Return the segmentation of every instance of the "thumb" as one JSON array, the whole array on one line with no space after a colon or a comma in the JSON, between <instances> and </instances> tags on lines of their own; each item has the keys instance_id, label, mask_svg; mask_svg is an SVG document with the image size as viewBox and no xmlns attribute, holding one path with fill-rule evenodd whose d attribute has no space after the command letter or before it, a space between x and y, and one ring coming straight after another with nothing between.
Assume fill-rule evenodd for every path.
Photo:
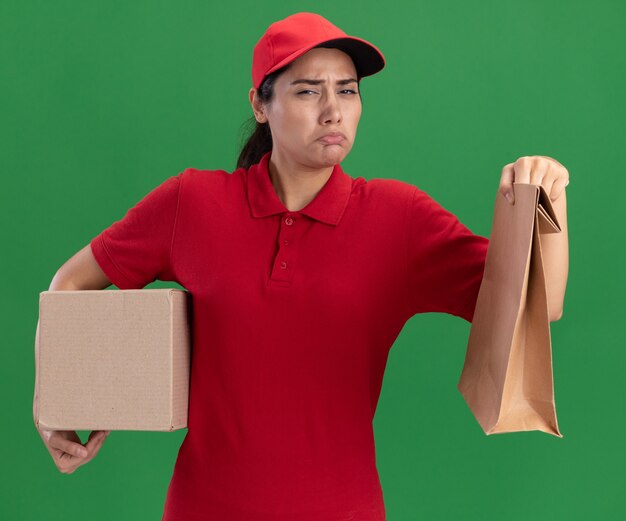
<instances>
[{"instance_id":1,"label":"thumb","mask_svg":"<svg viewBox=\"0 0 626 521\"><path fill-rule=\"evenodd\" d=\"M97 448L102 444L107 437L110 431L101 430L97 430L91 432L85 445L88 450L90 454L94 453Z\"/></svg>"},{"instance_id":2,"label":"thumb","mask_svg":"<svg viewBox=\"0 0 626 521\"><path fill-rule=\"evenodd\" d=\"M502 171L499 187L499 192L505 196L509 203L514 203L514 190L513 186L514 178L514 173L513 162L505 166Z\"/></svg>"}]
</instances>

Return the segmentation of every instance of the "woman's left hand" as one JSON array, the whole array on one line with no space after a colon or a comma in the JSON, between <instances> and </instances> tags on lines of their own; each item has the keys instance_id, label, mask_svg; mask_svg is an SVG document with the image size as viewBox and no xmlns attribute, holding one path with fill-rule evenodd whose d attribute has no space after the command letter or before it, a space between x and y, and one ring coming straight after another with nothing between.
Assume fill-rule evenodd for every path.
<instances>
[{"instance_id":1,"label":"woman's left hand","mask_svg":"<svg viewBox=\"0 0 626 521\"><path fill-rule=\"evenodd\" d=\"M514 203L514 195L513 182L533 184L542 186L552 201L556 200L564 190L569 183L569 172L561 163L554 159L544 156L523 156L513 163L509 163L503 168L499 186L499 190L507 199L510 203Z\"/></svg>"}]
</instances>

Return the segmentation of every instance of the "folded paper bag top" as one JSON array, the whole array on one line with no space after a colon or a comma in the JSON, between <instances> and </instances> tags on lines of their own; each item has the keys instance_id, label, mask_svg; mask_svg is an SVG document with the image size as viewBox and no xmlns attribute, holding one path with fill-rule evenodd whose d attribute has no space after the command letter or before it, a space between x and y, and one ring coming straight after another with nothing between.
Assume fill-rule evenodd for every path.
<instances>
[{"instance_id":1,"label":"folded paper bag top","mask_svg":"<svg viewBox=\"0 0 626 521\"><path fill-rule=\"evenodd\" d=\"M54 430L124 430L171 431L187 427L190 359L191 294L179 289L161 289L50 291L41 291L39 305L39 331L36 361L36 392L35 422L39 427Z\"/></svg>"},{"instance_id":2,"label":"folded paper bag top","mask_svg":"<svg viewBox=\"0 0 626 521\"><path fill-rule=\"evenodd\" d=\"M549 233L560 233L561 229L547 194L541 185L514 183L515 203L511 205L499 191L496 197L492 228L483 277L471 326L464 365L457 387L486 434L539 430L562 438L557 422L554 395L551 344L547 296L542 254L541 235Z\"/></svg>"}]
</instances>

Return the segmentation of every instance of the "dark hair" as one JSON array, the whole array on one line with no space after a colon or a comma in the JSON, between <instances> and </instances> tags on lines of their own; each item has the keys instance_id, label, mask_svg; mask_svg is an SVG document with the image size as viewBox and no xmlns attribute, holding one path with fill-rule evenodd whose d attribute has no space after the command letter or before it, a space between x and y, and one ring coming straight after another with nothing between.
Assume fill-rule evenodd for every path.
<instances>
[{"instance_id":1,"label":"dark hair","mask_svg":"<svg viewBox=\"0 0 626 521\"><path fill-rule=\"evenodd\" d=\"M249 127L254 123L254 129L249 135L240 152L236 167L238 169L243 167L247 169L252 165L258 163L264 154L271 150L273 143L269 123L259 123L253 115L242 126L248 126L248 134L250 131ZM273 100L274 90L274 84L278 77L289 69L293 62L292 62L266 76L257 91L259 99L263 102L267 104ZM358 92L361 98L360 82Z\"/></svg>"},{"instance_id":2,"label":"dark hair","mask_svg":"<svg viewBox=\"0 0 626 521\"><path fill-rule=\"evenodd\" d=\"M244 124L250 127L251 122L255 124L254 130L248 138L241 151L238 159L236 169L243 168L247 169L252 165L258 163L263 155L272 149L272 138L270 128L268 122L262 123L258 122L253 114ZM261 101L267 104L273 100L274 90L274 84L277 78L291 67L293 61L285 66L273 72L266 76L257 91L258 97Z\"/></svg>"}]
</instances>

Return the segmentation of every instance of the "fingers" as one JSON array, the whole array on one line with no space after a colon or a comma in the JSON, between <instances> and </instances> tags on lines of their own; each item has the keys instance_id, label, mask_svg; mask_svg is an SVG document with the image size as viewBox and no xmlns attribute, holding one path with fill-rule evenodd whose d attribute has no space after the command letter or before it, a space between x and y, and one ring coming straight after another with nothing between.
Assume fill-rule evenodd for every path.
<instances>
[{"instance_id":1,"label":"fingers","mask_svg":"<svg viewBox=\"0 0 626 521\"><path fill-rule=\"evenodd\" d=\"M59 457L63 457L65 454L77 457L84 457L88 455L87 449L80 443L75 442L67 438L68 434L64 434L64 431L48 431L45 435L44 439L48 439L49 448L55 449Z\"/></svg>"},{"instance_id":2,"label":"fingers","mask_svg":"<svg viewBox=\"0 0 626 521\"><path fill-rule=\"evenodd\" d=\"M555 188L555 183L556 179L553 177L547 177L541 184L545 191L550 197L550 199L554 200L555 198L553 196Z\"/></svg>"},{"instance_id":3,"label":"fingers","mask_svg":"<svg viewBox=\"0 0 626 521\"><path fill-rule=\"evenodd\" d=\"M97 454L110 431L92 431L86 444L84 445L66 438L66 436L80 440L74 431L54 431L50 437L49 447L55 463L58 469L63 473L71 474L80 466L92 460Z\"/></svg>"},{"instance_id":4,"label":"fingers","mask_svg":"<svg viewBox=\"0 0 626 521\"><path fill-rule=\"evenodd\" d=\"M508 164L503 168L500 181L499 190L507 199L510 203L514 203L514 183L532 184L542 186L552 201L556 200L564 190L569 183L569 174L566 168L560 163L552 158L544 156L522 156L513 163Z\"/></svg>"},{"instance_id":5,"label":"fingers","mask_svg":"<svg viewBox=\"0 0 626 521\"><path fill-rule=\"evenodd\" d=\"M550 199L553 201L557 199L561 194L569 183L568 179L563 177L559 177L553 184L551 188L550 194Z\"/></svg>"},{"instance_id":6,"label":"fingers","mask_svg":"<svg viewBox=\"0 0 626 521\"><path fill-rule=\"evenodd\" d=\"M506 197L510 204L514 202L514 190L513 186L514 174L513 163L505 165L502 171L499 188L499 192Z\"/></svg>"},{"instance_id":7,"label":"fingers","mask_svg":"<svg viewBox=\"0 0 626 521\"><path fill-rule=\"evenodd\" d=\"M96 455L105 439L106 439L110 431L92 431L89 436L89 438L85 446L88 451L89 455L92 457Z\"/></svg>"}]
</instances>

